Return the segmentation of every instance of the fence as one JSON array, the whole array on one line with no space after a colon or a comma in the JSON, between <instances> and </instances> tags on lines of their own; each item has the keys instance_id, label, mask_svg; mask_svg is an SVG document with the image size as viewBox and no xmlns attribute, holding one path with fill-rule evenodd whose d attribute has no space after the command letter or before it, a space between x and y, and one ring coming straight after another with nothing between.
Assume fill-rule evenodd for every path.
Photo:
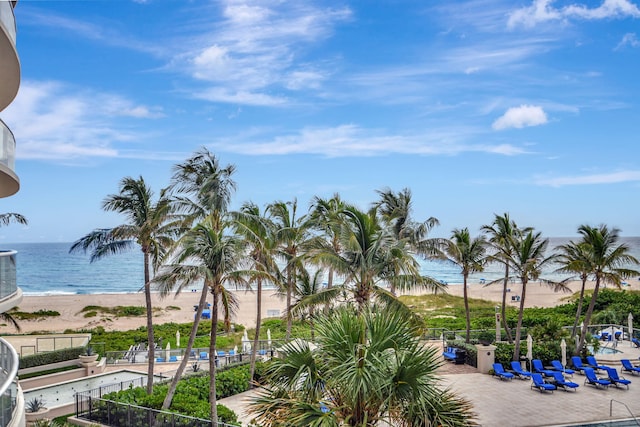
<instances>
[{"instance_id":1,"label":"fence","mask_svg":"<svg viewBox=\"0 0 640 427\"><path fill-rule=\"evenodd\" d=\"M113 401L94 397L87 393L78 393L76 396L76 417L80 419L112 427L136 427L140 426L169 427L212 427L211 420L192 417ZM214 427L235 427L225 423L219 422Z\"/></svg>"}]
</instances>

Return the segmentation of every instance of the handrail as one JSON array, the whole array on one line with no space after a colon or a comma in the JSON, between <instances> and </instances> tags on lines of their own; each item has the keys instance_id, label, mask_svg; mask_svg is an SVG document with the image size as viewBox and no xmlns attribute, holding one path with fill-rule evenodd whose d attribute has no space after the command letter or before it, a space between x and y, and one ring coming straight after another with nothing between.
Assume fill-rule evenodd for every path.
<instances>
[{"instance_id":1,"label":"handrail","mask_svg":"<svg viewBox=\"0 0 640 427\"><path fill-rule=\"evenodd\" d=\"M640 426L640 422L638 420L634 415L628 406L623 402L614 399L610 399L610 416L608 417L612 418L613 402L619 403L623 405L627 410L636 424L636 425Z\"/></svg>"},{"instance_id":2,"label":"handrail","mask_svg":"<svg viewBox=\"0 0 640 427\"><path fill-rule=\"evenodd\" d=\"M4 339L0 337L0 352L1 364L0 368L6 373L2 376L5 376L7 380L0 384L0 396L2 396L13 382L17 375L18 370L19 360L16 350Z\"/></svg>"}]
</instances>

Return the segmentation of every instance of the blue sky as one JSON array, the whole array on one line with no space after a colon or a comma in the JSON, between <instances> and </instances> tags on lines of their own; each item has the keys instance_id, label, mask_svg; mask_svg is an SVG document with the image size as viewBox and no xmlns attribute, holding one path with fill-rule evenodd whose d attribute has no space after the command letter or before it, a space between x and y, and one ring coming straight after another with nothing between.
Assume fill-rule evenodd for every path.
<instances>
[{"instance_id":1,"label":"blue sky","mask_svg":"<svg viewBox=\"0 0 640 427\"><path fill-rule=\"evenodd\" d=\"M412 189L415 219L438 218L441 224L432 235L447 237L453 228L469 227L473 235L496 214L508 212L520 226L532 226L549 236L574 236L579 224L607 224L621 229L623 236L639 236L640 135L640 3L629 0L387 1L168 1L21 1L15 9L23 81L17 99L0 116L15 133L17 144L16 170L22 182L19 194L0 201L0 212L21 212L31 221L28 227L13 225L0 229L0 242L71 242L95 228L118 225L123 218L100 211L103 198L117 191L120 178L143 176L156 191L168 184L172 167L205 145L225 163L237 166L234 206L250 200L260 204L296 198L303 211L313 196L329 197L337 191L346 200L367 208L376 198L376 189Z\"/></svg>"}]
</instances>

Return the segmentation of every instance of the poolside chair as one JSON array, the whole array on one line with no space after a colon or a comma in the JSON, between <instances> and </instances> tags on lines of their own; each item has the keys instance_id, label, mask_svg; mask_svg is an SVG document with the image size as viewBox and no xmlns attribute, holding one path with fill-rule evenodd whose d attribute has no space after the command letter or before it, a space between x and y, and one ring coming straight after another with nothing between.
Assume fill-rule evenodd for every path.
<instances>
[{"instance_id":1,"label":"poolside chair","mask_svg":"<svg viewBox=\"0 0 640 427\"><path fill-rule=\"evenodd\" d=\"M628 359L621 359L620 361L622 365L622 370L627 372L631 372L632 375L635 375L636 373L640 374L640 367L633 366L630 360Z\"/></svg>"},{"instance_id":2,"label":"poolside chair","mask_svg":"<svg viewBox=\"0 0 640 427\"><path fill-rule=\"evenodd\" d=\"M523 370L521 365L520 362L516 361L511 361L511 369L519 379L527 379L531 378L531 372Z\"/></svg>"},{"instance_id":3,"label":"poolside chair","mask_svg":"<svg viewBox=\"0 0 640 427\"><path fill-rule=\"evenodd\" d=\"M601 370L605 371L607 367L608 366L603 365L599 365L597 361L594 356L587 356L586 359L586 363L591 367L596 370Z\"/></svg>"},{"instance_id":4,"label":"poolside chair","mask_svg":"<svg viewBox=\"0 0 640 427\"><path fill-rule=\"evenodd\" d=\"M572 390L577 391L576 388L580 386L576 383L571 381L567 381L562 373L563 372L556 371L553 375L554 383L557 387L561 387L565 391Z\"/></svg>"},{"instance_id":5,"label":"poolside chair","mask_svg":"<svg viewBox=\"0 0 640 427\"><path fill-rule=\"evenodd\" d=\"M494 376L495 376L502 380L502 379L507 380L511 380L514 378L514 374L509 372L505 371L502 364L500 363L495 363L491 366L493 366Z\"/></svg>"},{"instance_id":6,"label":"poolside chair","mask_svg":"<svg viewBox=\"0 0 640 427\"><path fill-rule=\"evenodd\" d=\"M545 369L543 365L541 360L537 359L534 359L530 362L532 362L533 371L537 373L539 373L545 376L545 377L549 377L553 376L553 370Z\"/></svg>"},{"instance_id":7,"label":"poolside chair","mask_svg":"<svg viewBox=\"0 0 640 427\"><path fill-rule=\"evenodd\" d=\"M586 377L584 385L593 385L597 388L607 388L611 383L610 381L605 379L601 379L597 377L593 368L588 367L584 369L584 373Z\"/></svg>"},{"instance_id":8,"label":"poolside chair","mask_svg":"<svg viewBox=\"0 0 640 427\"><path fill-rule=\"evenodd\" d=\"M634 344L636 348L640 348L640 340L637 338L632 338L632 340L631 340L633 344Z\"/></svg>"},{"instance_id":9,"label":"poolside chair","mask_svg":"<svg viewBox=\"0 0 640 427\"><path fill-rule=\"evenodd\" d=\"M608 379L614 386L618 387L618 385L622 385L626 386L627 389L629 389L629 385L631 381L626 379L623 377L619 376L617 371L616 369L611 367L607 367L605 370L607 371L608 375Z\"/></svg>"},{"instance_id":10,"label":"poolside chair","mask_svg":"<svg viewBox=\"0 0 640 427\"><path fill-rule=\"evenodd\" d=\"M531 377L532 381L531 388L537 388L541 393L545 391L549 391L554 392L552 391L557 389L557 388L554 384L546 383L543 378L541 374L537 373L532 373Z\"/></svg>"},{"instance_id":11,"label":"poolside chair","mask_svg":"<svg viewBox=\"0 0 640 427\"><path fill-rule=\"evenodd\" d=\"M565 368L559 360L552 360L551 363L552 367L554 371L558 371L571 376L575 373L575 371L571 369Z\"/></svg>"},{"instance_id":12,"label":"poolside chair","mask_svg":"<svg viewBox=\"0 0 640 427\"><path fill-rule=\"evenodd\" d=\"M207 352L203 351L201 352L200 353L199 358L202 360L208 360L209 357Z\"/></svg>"},{"instance_id":13,"label":"poolside chair","mask_svg":"<svg viewBox=\"0 0 640 427\"><path fill-rule=\"evenodd\" d=\"M572 364L575 370L579 372L584 374L584 370L589 367L584 365L583 366L582 359L578 356L572 356L571 361L572 359Z\"/></svg>"}]
</instances>

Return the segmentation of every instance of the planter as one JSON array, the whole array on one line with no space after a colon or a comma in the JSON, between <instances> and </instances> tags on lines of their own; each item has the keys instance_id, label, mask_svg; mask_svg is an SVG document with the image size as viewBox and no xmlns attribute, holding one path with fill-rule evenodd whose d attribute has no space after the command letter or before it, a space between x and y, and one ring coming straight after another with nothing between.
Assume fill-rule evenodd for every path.
<instances>
[{"instance_id":1,"label":"planter","mask_svg":"<svg viewBox=\"0 0 640 427\"><path fill-rule=\"evenodd\" d=\"M80 355L78 356L81 366L86 367L94 366L97 365L97 360L99 356L98 354L93 354L95 355Z\"/></svg>"},{"instance_id":2,"label":"planter","mask_svg":"<svg viewBox=\"0 0 640 427\"><path fill-rule=\"evenodd\" d=\"M37 420L48 419L47 415L49 414L49 409L47 408L43 408L36 412L26 412L25 415L26 422L27 426L31 425L37 421Z\"/></svg>"}]
</instances>

